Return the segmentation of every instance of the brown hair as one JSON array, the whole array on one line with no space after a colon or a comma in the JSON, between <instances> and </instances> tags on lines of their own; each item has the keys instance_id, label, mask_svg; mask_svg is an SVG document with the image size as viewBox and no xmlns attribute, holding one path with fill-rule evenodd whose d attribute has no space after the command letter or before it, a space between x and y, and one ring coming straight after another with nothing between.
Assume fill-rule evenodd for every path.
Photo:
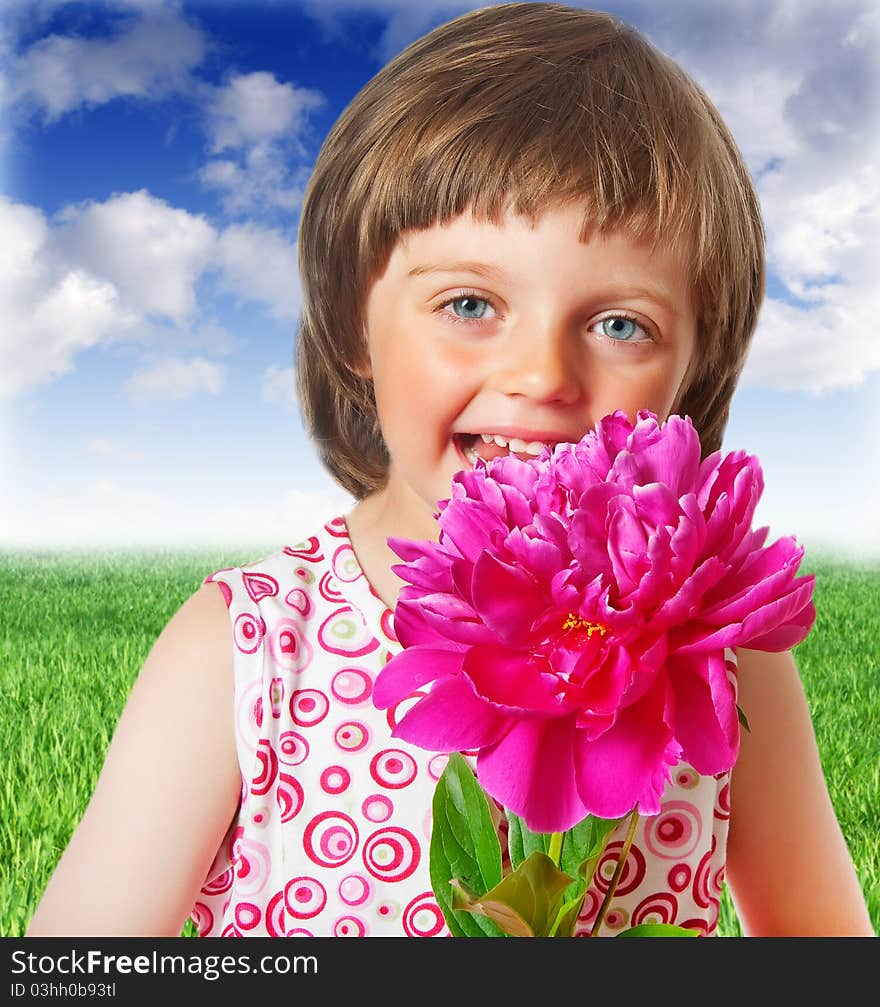
<instances>
[{"instance_id":1,"label":"brown hair","mask_svg":"<svg viewBox=\"0 0 880 1007\"><path fill-rule=\"evenodd\" d=\"M514 3L480 8L439 26L407 47L364 86L340 115L321 147L305 193L299 226L298 251L303 297L297 349L297 380L303 421L331 475L359 500L382 486L387 478L388 455L378 422L371 380L355 373L366 361L363 316L369 286L383 271L401 232L447 222L470 208L476 218L499 223L507 207L534 220L543 210L575 200L587 205L581 237L619 227L651 241L680 242L692 270L698 325L698 357L675 411L690 416L700 434L704 456L720 448L729 408L764 294L764 234L757 197L744 161L717 110L692 79L634 29L610 15L553 3Z\"/></svg>"}]
</instances>

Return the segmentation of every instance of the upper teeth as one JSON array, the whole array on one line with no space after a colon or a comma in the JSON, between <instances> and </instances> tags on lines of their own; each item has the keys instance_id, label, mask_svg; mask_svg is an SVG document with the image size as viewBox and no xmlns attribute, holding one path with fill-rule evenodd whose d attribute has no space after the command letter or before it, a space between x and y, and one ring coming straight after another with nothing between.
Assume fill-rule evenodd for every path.
<instances>
[{"instance_id":1,"label":"upper teeth","mask_svg":"<svg viewBox=\"0 0 880 1007\"><path fill-rule=\"evenodd\" d=\"M485 444L494 443L501 447L508 447L511 452L516 453L526 453L538 456L546 446L544 442L538 441L530 442L526 442L518 438L512 438L508 439L501 435L495 435L483 433L480 436Z\"/></svg>"}]
</instances>

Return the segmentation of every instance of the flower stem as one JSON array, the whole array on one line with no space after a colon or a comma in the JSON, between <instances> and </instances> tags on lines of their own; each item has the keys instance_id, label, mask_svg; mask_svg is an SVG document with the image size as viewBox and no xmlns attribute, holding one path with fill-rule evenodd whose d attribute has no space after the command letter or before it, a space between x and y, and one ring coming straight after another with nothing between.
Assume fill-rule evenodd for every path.
<instances>
[{"instance_id":1,"label":"flower stem","mask_svg":"<svg viewBox=\"0 0 880 1007\"><path fill-rule=\"evenodd\" d=\"M556 832L551 834L548 852L548 856L552 859L553 862L558 868L559 864L564 834L560 832Z\"/></svg>"},{"instance_id":2,"label":"flower stem","mask_svg":"<svg viewBox=\"0 0 880 1007\"><path fill-rule=\"evenodd\" d=\"M629 828L620 853L612 878L589 936L596 937L604 920L623 871L628 854L633 841L639 818L638 810L634 809L631 815Z\"/></svg>"}]
</instances>

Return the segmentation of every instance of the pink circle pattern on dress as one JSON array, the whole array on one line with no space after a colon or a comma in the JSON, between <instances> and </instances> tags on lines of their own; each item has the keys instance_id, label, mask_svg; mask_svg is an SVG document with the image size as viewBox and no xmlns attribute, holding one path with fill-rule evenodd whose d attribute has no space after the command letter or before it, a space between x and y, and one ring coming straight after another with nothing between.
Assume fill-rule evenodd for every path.
<instances>
[{"instance_id":1,"label":"pink circle pattern on dress","mask_svg":"<svg viewBox=\"0 0 880 1007\"><path fill-rule=\"evenodd\" d=\"M290 880L284 888L284 906L287 913L299 920L310 919L319 914L327 903L327 893L323 886L317 879L310 877L297 877Z\"/></svg>"},{"instance_id":2,"label":"pink circle pattern on dress","mask_svg":"<svg viewBox=\"0 0 880 1007\"><path fill-rule=\"evenodd\" d=\"M279 749L279 759L282 763L292 766L298 765L305 761L309 753L309 743L301 733L294 731L287 731L281 735Z\"/></svg>"},{"instance_id":3,"label":"pink circle pattern on dress","mask_svg":"<svg viewBox=\"0 0 880 1007\"><path fill-rule=\"evenodd\" d=\"M365 818L371 822L383 822L388 820L393 812L394 808L392 801L384 795L374 794L365 799L362 806L362 812Z\"/></svg>"},{"instance_id":4,"label":"pink circle pattern on dress","mask_svg":"<svg viewBox=\"0 0 880 1007\"><path fill-rule=\"evenodd\" d=\"M313 657L311 645L302 638L299 628L295 619L280 619L273 627L268 636L268 643L271 656L278 671L296 673L309 666Z\"/></svg>"},{"instance_id":5,"label":"pink circle pattern on dress","mask_svg":"<svg viewBox=\"0 0 880 1007\"><path fill-rule=\"evenodd\" d=\"M353 874L345 877L339 885L339 896L347 906L357 906L365 904L372 895L372 884L365 876L357 874Z\"/></svg>"},{"instance_id":6,"label":"pink circle pattern on dress","mask_svg":"<svg viewBox=\"0 0 880 1007\"><path fill-rule=\"evenodd\" d=\"M306 826L303 841L304 848L311 861L325 867L337 867L346 864L354 855L358 847L359 837L357 825L349 816L341 812L327 811L315 816Z\"/></svg>"},{"instance_id":7,"label":"pink circle pattern on dress","mask_svg":"<svg viewBox=\"0 0 880 1007\"><path fill-rule=\"evenodd\" d=\"M416 897L408 904L404 912L403 926L407 936L420 937L430 937L439 935L445 929L445 921L432 891L428 891Z\"/></svg>"},{"instance_id":8,"label":"pink circle pattern on dress","mask_svg":"<svg viewBox=\"0 0 880 1007\"><path fill-rule=\"evenodd\" d=\"M366 840L363 850L363 858L365 866L372 876L384 881L400 881L411 876L419 864L421 857L421 850L417 839L410 831L397 828L387 828L376 831Z\"/></svg>"},{"instance_id":9,"label":"pink circle pattern on dress","mask_svg":"<svg viewBox=\"0 0 880 1007\"><path fill-rule=\"evenodd\" d=\"M336 674L332 680L331 691L335 699L345 704L358 705L370 698L372 691L372 680L367 672L357 667L344 669Z\"/></svg>"},{"instance_id":10,"label":"pink circle pattern on dress","mask_svg":"<svg viewBox=\"0 0 880 1007\"><path fill-rule=\"evenodd\" d=\"M291 696L290 711L293 723L303 727L311 727L322 721L327 714L329 707L328 697L319 690L309 689L299 689Z\"/></svg>"},{"instance_id":11,"label":"pink circle pattern on dress","mask_svg":"<svg viewBox=\"0 0 880 1007\"><path fill-rule=\"evenodd\" d=\"M700 810L686 801L672 801L666 803L661 813L646 820L644 832L646 845L649 851L658 857L665 859L686 858L697 846L701 833Z\"/></svg>"},{"instance_id":12,"label":"pink circle pattern on dress","mask_svg":"<svg viewBox=\"0 0 880 1007\"><path fill-rule=\"evenodd\" d=\"M233 630L236 647L243 653L249 654L256 652L260 645L265 630L265 626L262 620L256 618L249 613L243 613L236 619Z\"/></svg>"},{"instance_id":13,"label":"pink circle pattern on dress","mask_svg":"<svg viewBox=\"0 0 880 1007\"><path fill-rule=\"evenodd\" d=\"M335 517L306 539L245 567L219 569L204 579L219 586L229 611L233 643L236 745L242 777L241 805L193 904L192 918L201 936L450 936L429 883L429 851L432 795L448 756L419 750L393 737L394 725L415 700L410 698L391 711L377 711L371 702L375 676L400 647L394 632L393 616L361 572L342 517ZM675 768L659 815L641 820L601 933L611 935L638 921L668 920L714 934L724 873L729 806L729 776L701 777L685 763ZM613 831L578 919L578 933L588 933L608 885L628 824L625 820ZM735 663L729 659L726 670L735 682Z\"/></svg>"},{"instance_id":14,"label":"pink circle pattern on dress","mask_svg":"<svg viewBox=\"0 0 880 1007\"><path fill-rule=\"evenodd\" d=\"M417 764L415 759L406 752L400 749L388 749L380 752L373 758L370 764L370 773L374 781L383 787L390 789L401 789L409 785L415 777L417 772Z\"/></svg>"},{"instance_id":15,"label":"pink circle pattern on dress","mask_svg":"<svg viewBox=\"0 0 880 1007\"><path fill-rule=\"evenodd\" d=\"M302 808L305 801L305 794L302 786L296 778L289 774L281 772L278 776L278 780L276 792L276 799L280 812L280 823L285 823L290 821L298 815Z\"/></svg>"}]
</instances>

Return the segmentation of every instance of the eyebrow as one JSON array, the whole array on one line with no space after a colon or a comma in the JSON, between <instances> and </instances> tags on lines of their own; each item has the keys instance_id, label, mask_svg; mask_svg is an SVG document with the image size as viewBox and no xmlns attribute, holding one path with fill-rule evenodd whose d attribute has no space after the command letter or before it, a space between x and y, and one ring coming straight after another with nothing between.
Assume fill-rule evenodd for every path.
<instances>
[{"instance_id":1,"label":"eyebrow","mask_svg":"<svg viewBox=\"0 0 880 1007\"><path fill-rule=\"evenodd\" d=\"M476 261L457 261L416 266L407 273L408 277L420 276L432 273L438 273L471 272L489 279L503 279L507 277L503 269L493 265Z\"/></svg>"}]
</instances>

